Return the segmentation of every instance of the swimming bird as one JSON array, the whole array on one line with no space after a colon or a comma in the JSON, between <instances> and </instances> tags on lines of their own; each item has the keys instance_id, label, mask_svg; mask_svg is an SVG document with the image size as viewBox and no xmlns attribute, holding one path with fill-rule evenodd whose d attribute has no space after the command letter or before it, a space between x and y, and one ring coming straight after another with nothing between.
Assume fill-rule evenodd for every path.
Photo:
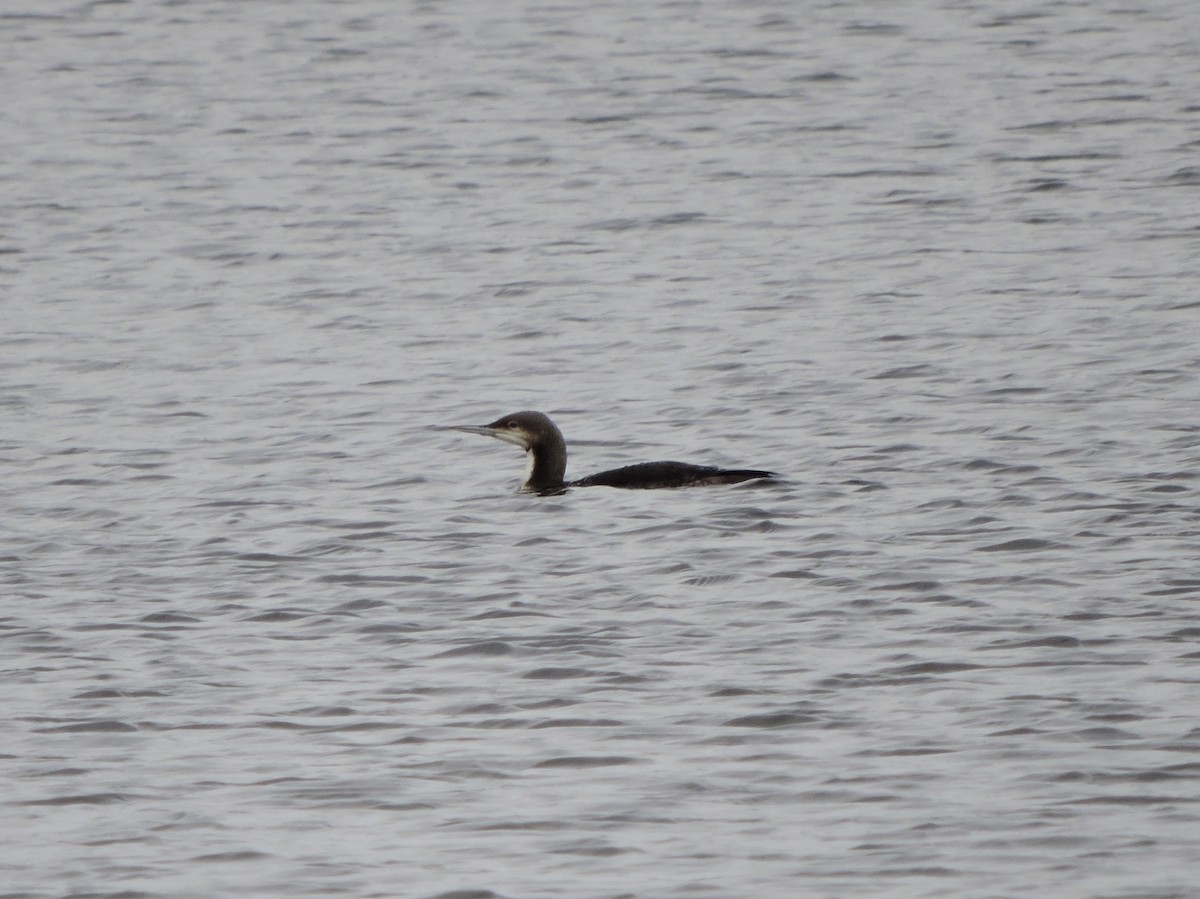
<instances>
[{"instance_id":1,"label":"swimming bird","mask_svg":"<svg viewBox=\"0 0 1200 899\"><path fill-rule=\"evenodd\" d=\"M513 444L525 450L527 459L526 479L521 490L542 495L558 494L570 487L606 486L629 489L648 489L733 484L749 480L775 477L771 471L746 469L728 469L671 461L647 462L601 472L573 481L564 481L567 458L566 443L561 431L547 415L534 411L522 411L503 416L488 425L478 426L451 426L451 430L488 436Z\"/></svg>"}]
</instances>

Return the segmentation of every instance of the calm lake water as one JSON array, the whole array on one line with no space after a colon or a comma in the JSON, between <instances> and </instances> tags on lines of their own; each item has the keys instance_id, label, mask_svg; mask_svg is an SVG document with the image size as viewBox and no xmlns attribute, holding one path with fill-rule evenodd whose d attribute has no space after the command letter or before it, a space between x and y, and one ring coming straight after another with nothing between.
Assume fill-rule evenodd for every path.
<instances>
[{"instance_id":1,"label":"calm lake water","mask_svg":"<svg viewBox=\"0 0 1200 899\"><path fill-rule=\"evenodd\" d=\"M1191 0L987 2L402 2L398 0L5 2L0 13L0 312L0 604L4 713L0 718L0 898L405 897L455 899L746 897L1188 897L1200 874L1200 5ZM516 448L435 427L483 423L520 408L551 413L571 444L570 476L654 458L772 469L780 481L698 490L631 492L595 488L544 498L517 493L524 462Z\"/></svg>"}]
</instances>

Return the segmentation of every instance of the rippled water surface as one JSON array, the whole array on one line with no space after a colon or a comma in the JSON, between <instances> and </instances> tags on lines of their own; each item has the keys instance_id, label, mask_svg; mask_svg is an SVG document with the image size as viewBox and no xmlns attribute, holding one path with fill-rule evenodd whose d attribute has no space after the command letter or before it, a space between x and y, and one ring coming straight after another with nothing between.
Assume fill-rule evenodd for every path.
<instances>
[{"instance_id":1,"label":"rippled water surface","mask_svg":"<svg viewBox=\"0 0 1200 899\"><path fill-rule=\"evenodd\" d=\"M0 311L0 604L4 713L0 718L0 897L847 897L1189 897L1200 874L1200 350L1200 6L1188 0L801 2L41 2L9 0L0 12ZM433 426L482 423L519 408L548 411L568 435L573 476L649 458L771 468L782 480L700 490L629 492L594 487L547 499L518 493L523 462L516 448Z\"/></svg>"}]
</instances>

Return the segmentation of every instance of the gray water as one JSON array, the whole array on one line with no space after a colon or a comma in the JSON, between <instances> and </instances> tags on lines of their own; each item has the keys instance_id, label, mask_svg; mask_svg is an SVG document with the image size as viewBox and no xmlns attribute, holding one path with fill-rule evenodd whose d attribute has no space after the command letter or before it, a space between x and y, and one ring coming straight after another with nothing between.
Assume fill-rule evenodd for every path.
<instances>
[{"instance_id":1,"label":"gray water","mask_svg":"<svg viewBox=\"0 0 1200 899\"><path fill-rule=\"evenodd\" d=\"M1184 897L1200 877L1200 5L1191 0L796 2L71 2L4 0L0 21L0 384L3 714L0 718L0 897ZM571 443L570 475L659 458L774 469L780 481L691 491L578 490L548 499L518 493L524 462L516 448L434 426L481 423L524 407L552 413Z\"/></svg>"}]
</instances>

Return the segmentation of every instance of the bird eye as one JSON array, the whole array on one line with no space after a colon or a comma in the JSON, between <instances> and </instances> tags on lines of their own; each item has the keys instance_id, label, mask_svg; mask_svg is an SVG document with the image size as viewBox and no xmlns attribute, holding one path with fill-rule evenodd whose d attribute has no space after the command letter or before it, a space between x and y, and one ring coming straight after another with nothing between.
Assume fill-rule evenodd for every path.
<instances>
[{"instance_id":1,"label":"bird eye","mask_svg":"<svg viewBox=\"0 0 1200 899\"><path fill-rule=\"evenodd\" d=\"M518 428L518 423L514 420L510 420L506 426L510 429L514 429Z\"/></svg>"}]
</instances>

